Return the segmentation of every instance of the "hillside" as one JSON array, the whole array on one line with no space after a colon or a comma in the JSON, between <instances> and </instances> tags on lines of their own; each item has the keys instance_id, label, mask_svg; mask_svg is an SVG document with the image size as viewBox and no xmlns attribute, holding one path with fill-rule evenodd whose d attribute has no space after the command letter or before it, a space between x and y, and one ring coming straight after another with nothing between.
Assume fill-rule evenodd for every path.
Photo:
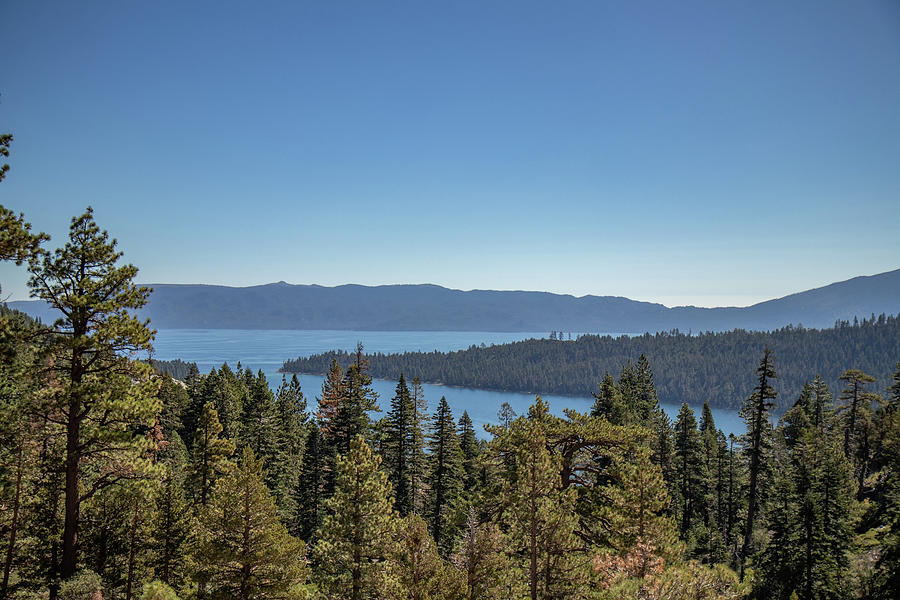
<instances>
[{"instance_id":1,"label":"hillside","mask_svg":"<svg viewBox=\"0 0 900 600\"><path fill-rule=\"evenodd\" d=\"M153 284L154 292L144 313L156 328L393 330L494 331L554 331L628 333L666 331L676 328L683 331L725 331L733 329L771 330L791 323L820 328L832 326L837 320L850 320L883 313L900 314L900 269L886 273L856 278L742 308L669 307L612 296L575 296L525 291L454 290L434 285L339 286L291 285L283 282L243 288L205 285ZM45 321L54 320L50 310L39 302L21 301L8 304Z\"/></svg>"},{"instance_id":2,"label":"hillside","mask_svg":"<svg viewBox=\"0 0 900 600\"><path fill-rule=\"evenodd\" d=\"M778 378L772 382L778 394L778 409L785 410L795 401L804 383L820 374L837 398L841 388L838 378L846 369L857 368L876 377L875 390L883 395L900 360L900 317L883 317L823 330L787 327L771 332L734 331L693 335L666 332L632 337L584 335L573 341L535 339L446 353L424 352L368 356L373 377L397 380L401 373L425 382L484 389L522 392L566 394L590 397L607 371L617 376L628 361L635 362L642 354L649 358L661 402L699 406L708 400L713 407L738 408L756 384L755 370L766 346L773 351ZM286 361L283 371L325 375L333 358L346 367L352 360L345 352L332 352Z\"/></svg>"}]
</instances>

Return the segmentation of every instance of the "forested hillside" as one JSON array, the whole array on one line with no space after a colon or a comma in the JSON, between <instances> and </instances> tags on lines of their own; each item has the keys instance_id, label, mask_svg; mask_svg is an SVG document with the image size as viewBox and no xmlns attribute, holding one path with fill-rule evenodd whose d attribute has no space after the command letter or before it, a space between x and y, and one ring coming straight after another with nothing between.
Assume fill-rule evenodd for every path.
<instances>
[{"instance_id":1,"label":"forested hillside","mask_svg":"<svg viewBox=\"0 0 900 600\"><path fill-rule=\"evenodd\" d=\"M33 292L59 308L65 319L50 327L9 309L0 312L0 598L24 600L179 600L585 600L897 598L900 593L900 365L895 365L890 386L857 368L867 354L863 330L887 335L897 327L891 318L837 328L831 335L848 334L845 365L835 389L813 375L779 421L773 419L781 362L764 347L736 375L752 382L742 406L746 435L725 437L706 404L698 418L686 403L673 421L660 407L653 371L645 355L601 379L591 411L554 416L539 397L523 416L503 405L486 441L478 441L468 414L454 415L444 398L424 398L419 380L399 375L392 399L376 398L369 366L360 346L345 366L331 361L321 390L303 392L295 376L272 391L263 374L224 366L205 375L185 363L156 364L161 370L188 368L181 382L132 357L152 349L150 324L135 317L150 291L133 283L137 268L121 262L113 240L96 226L91 210L73 219L67 244L50 254L21 218L1 207L0 259L28 261ZM578 347L581 342L546 342L550 348ZM674 335L660 338L688 344L695 338Z\"/></svg>"},{"instance_id":2,"label":"forested hillside","mask_svg":"<svg viewBox=\"0 0 900 600\"><path fill-rule=\"evenodd\" d=\"M771 349L779 364L779 377L773 384L779 395L779 410L786 410L798 396L805 382L819 374L830 386L835 386L842 371L852 365L874 375L882 392L900 355L900 319L883 315L860 321L838 323L834 328L821 330L789 327L770 332L735 331L695 335L673 332L639 336L581 336L575 341L536 339L446 353L373 354L367 356L374 378L396 379L402 372L426 382L485 389L587 396L596 390L605 373L618 374L624 365L646 355L654 370L657 390L662 402L699 406L707 401L714 407L739 408L755 383L745 368L767 347ZM285 362L283 371L322 374L327 372L332 358L345 365L351 357L343 352L330 352Z\"/></svg>"}]
</instances>

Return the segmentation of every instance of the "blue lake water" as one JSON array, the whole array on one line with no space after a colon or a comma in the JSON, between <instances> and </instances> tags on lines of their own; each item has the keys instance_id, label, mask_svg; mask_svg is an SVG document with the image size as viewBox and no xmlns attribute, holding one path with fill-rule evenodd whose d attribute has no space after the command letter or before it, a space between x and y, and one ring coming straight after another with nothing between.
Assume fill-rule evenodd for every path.
<instances>
[{"instance_id":1,"label":"blue lake water","mask_svg":"<svg viewBox=\"0 0 900 600\"><path fill-rule=\"evenodd\" d=\"M233 368L238 362L254 371L262 370L274 389L283 377L278 371L286 359L340 349L350 351L355 349L357 342L363 342L366 352L449 351L464 349L472 345L499 344L531 338L546 337L546 332L537 333L392 331L388 332L367 331L171 329L157 331L154 358L162 360L180 359L189 362L196 362L201 372L206 373L226 362ZM441 397L445 396L456 417L466 410L481 433L483 424L497 422L497 413L503 402L508 402L518 414L523 414L534 401L535 394L483 390L428 384L423 384L430 410L434 408ZM585 413L590 407L594 399L550 394L540 394L557 415L566 407ZM744 423L733 410L712 409L716 425L725 432L738 435L744 431ZM298 375L309 405L314 407L324 378L314 375ZM379 405L384 411L388 406L397 382L385 380L374 380L373 387L379 396ZM663 409L673 418L680 406L663 404ZM693 407L699 420L699 407Z\"/></svg>"}]
</instances>

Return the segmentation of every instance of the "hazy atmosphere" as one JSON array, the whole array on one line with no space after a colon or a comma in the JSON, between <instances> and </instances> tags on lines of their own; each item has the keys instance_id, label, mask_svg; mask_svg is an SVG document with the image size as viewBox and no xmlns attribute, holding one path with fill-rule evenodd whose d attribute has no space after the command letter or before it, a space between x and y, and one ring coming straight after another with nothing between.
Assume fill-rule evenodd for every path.
<instances>
[{"instance_id":1,"label":"hazy atmosphere","mask_svg":"<svg viewBox=\"0 0 900 600\"><path fill-rule=\"evenodd\" d=\"M522 289L574 294L617 295L675 305L745 305L860 275L884 272L900 266L900 9L892 0L866 2L758 2L741 7L712 2L453 3L229 3L4 2L0 7L0 35L8 47L0 71L0 129L16 134L1 200L60 241L71 217L92 204L99 225L112 231L146 283L210 283L241 286L273 282L335 284L433 283L457 289ZM26 299L25 271L0 265L5 298Z\"/></svg>"}]
</instances>

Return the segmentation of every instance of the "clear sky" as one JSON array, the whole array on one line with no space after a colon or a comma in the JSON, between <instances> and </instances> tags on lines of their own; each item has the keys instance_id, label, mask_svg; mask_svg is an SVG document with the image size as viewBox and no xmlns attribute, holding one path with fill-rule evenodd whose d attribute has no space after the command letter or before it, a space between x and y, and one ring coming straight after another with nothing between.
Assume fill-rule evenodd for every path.
<instances>
[{"instance_id":1,"label":"clear sky","mask_svg":"<svg viewBox=\"0 0 900 600\"><path fill-rule=\"evenodd\" d=\"M16 135L0 199L62 245L70 218L90 204L145 281L249 285L272 282L335 284L432 283L463 289L527 289L576 294L618 295L670 304L743 305L844 279L900 268L900 1L776 1L390 2L60 2L0 1L0 131ZM0 269L4 297L26 298L25 269L3 264Z\"/></svg>"}]
</instances>

